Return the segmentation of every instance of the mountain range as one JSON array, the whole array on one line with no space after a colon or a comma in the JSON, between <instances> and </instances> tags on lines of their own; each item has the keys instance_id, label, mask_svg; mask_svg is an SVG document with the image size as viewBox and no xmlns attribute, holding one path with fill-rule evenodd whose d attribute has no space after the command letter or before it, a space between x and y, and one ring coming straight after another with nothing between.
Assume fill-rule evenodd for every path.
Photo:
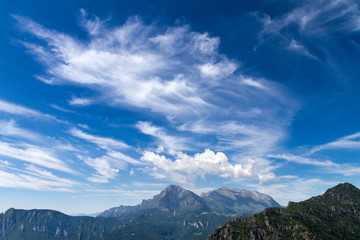
<instances>
[{"instance_id":1,"label":"mountain range","mask_svg":"<svg viewBox=\"0 0 360 240\"><path fill-rule=\"evenodd\" d=\"M249 216L254 213L259 212L269 207L281 206L269 196L255 191L235 189L225 187L202 194L200 196L179 186L174 185L170 185L151 199L143 200L141 204L134 206L120 206L109 209L98 215L100 217L119 217L128 215L147 209L158 209L164 211L193 211L200 210L203 212L214 212L220 214L236 214L240 216Z\"/></svg>"},{"instance_id":2,"label":"mountain range","mask_svg":"<svg viewBox=\"0 0 360 240\"><path fill-rule=\"evenodd\" d=\"M101 239L105 240L118 239L205 239L209 234L226 221L230 220L237 216L245 217L269 207L280 206L270 196L254 191L234 189L225 187L199 195L194 193L179 186L170 185L151 199L143 200L141 204L134 206L119 206L105 211L95 218L91 217L74 217L50 210L22 210L10 209L0 216L0 239L6 239L10 240L21 239L25 240L30 239Z\"/></svg>"},{"instance_id":3,"label":"mountain range","mask_svg":"<svg viewBox=\"0 0 360 240\"><path fill-rule=\"evenodd\" d=\"M343 183L329 189L323 194L298 203L290 202L286 208L266 208L263 212L253 215L249 218L237 218L230 222L226 223L209 236L207 240L235 239L242 240L258 239L261 240L283 240L287 239L296 240L311 240L328 240L343 239L356 240L360 239L360 190L354 186L348 183Z\"/></svg>"}]
</instances>

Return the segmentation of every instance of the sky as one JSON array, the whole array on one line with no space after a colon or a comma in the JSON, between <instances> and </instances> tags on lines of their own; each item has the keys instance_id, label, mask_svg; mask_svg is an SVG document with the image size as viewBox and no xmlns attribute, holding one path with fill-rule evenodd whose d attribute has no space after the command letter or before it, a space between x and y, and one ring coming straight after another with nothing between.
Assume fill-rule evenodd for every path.
<instances>
[{"instance_id":1,"label":"sky","mask_svg":"<svg viewBox=\"0 0 360 240\"><path fill-rule=\"evenodd\" d=\"M0 2L0 151L0 212L12 207L25 209L40 208L54 209L69 214L100 212L119 205L134 205L157 194L169 184L175 184L198 193L210 191L224 186L258 191L269 195L284 206L290 201L302 201L342 182L348 182L360 187L360 67L360 3L355 0L325 0L313 1L275 0L243 1L187 0L164 1L119 0L37 1L14 0Z\"/></svg>"}]
</instances>

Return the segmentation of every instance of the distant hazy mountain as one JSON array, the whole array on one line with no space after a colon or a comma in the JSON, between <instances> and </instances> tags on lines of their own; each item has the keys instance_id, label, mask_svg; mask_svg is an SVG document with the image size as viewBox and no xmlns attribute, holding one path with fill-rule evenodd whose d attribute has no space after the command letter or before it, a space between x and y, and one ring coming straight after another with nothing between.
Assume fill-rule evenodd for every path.
<instances>
[{"instance_id":1,"label":"distant hazy mountain","mask_svg":"<svg viewBox=\"0 0 360 240\"><path fill-rule=\"evenodd\" d=\"M222 214L237 214L243 216L247 216L261 211L268 207L276 207L281 206L269 196L255 191L242 190L225 187L207 193L203 193L200 197L196 194L179 186L174 185L170 185L159 194L148 200L143 200L141 204L134 206L121 206L109 209L100 214L101 217L118 217L136 213L143 210L152 208L167 211L188 211L193 210L210 211Z\"/></svg>"},{"instance_id":2,"label":"distant hazy mountain","mask_svg":"<svg viewBox=\"0 0 360 240\"><path fill-rule=\"evenodd\" d=\"M244 190L228 188L229 187L224 187L217 190L211 191L210 192L201 194L201 197L207 201L209 207L214 211L221 213L237 214L240 213L244 215L250 215L254 213L259 212L269 207L280 207L280 205L269 196L255 191Z\"/></svg>"},{"instance_id":3,"label":"distant hazy mountain","mask_svg":"<svg viewBox=\"0 0 360 240\"><path fill-rule=\"evenodd\" d=\"M305 201L297 203L290 202L287 208L269 208L258 214L256 214L247 219L238 218L225 224L208 237L208 240L233 239L273 239L271 240L284 239L294 240L301 239L313 239L326 240L345 239L356 240L360 239L360 190L348 183L344 183L327 190L323 195L311 198Z\"/></svg>"},{"instance_id":4,"label":"distant hazy mountain","mask_svg":"<svg viewBox=\"0 0 360 240\"><path fill-rule=\"evenodd\" d=\"M98 216L101 217L119 217L128 215L133 214L146 209L157 209L165 211L176 211L200 209L206 211L210 210L207 206L206 201L194 193L179 186L174 185L170 185L158 194L151 199L147 200L143 200L141 204L134 206L123 206L115 207L105 211Z\"/></svg>"}]
</instances>

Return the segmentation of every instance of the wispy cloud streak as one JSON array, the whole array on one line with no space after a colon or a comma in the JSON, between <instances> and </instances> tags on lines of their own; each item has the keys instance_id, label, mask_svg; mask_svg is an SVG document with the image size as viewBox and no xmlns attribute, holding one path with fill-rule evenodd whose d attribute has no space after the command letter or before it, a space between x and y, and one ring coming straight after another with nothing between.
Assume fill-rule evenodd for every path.
<instances>
[{"instance_id":1,"label":"wispy cloud streak","mask_svg":"<svg viewBox=\"0 0 360 240\"><path fill-rule=\"evenodd\" d=\"M242 75L239 69L239 63L219 52L220 39L209 34L192 31L189 25L159 27L155 24L146 25L137 17L129 18L123 25L110 27L103 21L96 17L89 19L85 10L81 10L82 17L81 22L82 26L88 33L88 39L81 41L67 34L46 28L28 18L16 15L12 16L18 21L20 29L42 40L46 44L26 42L23 43L41 64L45 66L46 74L38 78L48 84L68 84L82 86L91 89L91 93L78 94L68 101L71 105L107 104L112 107L129 109L141 113L149 110L165 121L165 125L157 126L150 121L139 121L133 124L141 133L153 136L155 140L145 148L152 149L157 145L172 151L188 151L199 152L208 147L220 152L229 151L238 154L236 158L229 159L228 165L238 169L242 160L248 158L262 164L265 155L275 150L286 135L286 130L299 105L292 99L286 88L269 80ZM94 169L104 182L114 178L117 169L112 158L114 150L131 149L127 144L113 139L95 136L74 128L69 133L73 136L95 144L105 151L102 157L96 156L82 157L83 161ZM271 178L268 170L251 175L251 177L261 175L264 181ZM122 158L124 162L138 164L137 160ZM103 162L110 168L100 169L98 162ZM227 174L234 179L243 174Z\"/></svg>"}]
</instances>

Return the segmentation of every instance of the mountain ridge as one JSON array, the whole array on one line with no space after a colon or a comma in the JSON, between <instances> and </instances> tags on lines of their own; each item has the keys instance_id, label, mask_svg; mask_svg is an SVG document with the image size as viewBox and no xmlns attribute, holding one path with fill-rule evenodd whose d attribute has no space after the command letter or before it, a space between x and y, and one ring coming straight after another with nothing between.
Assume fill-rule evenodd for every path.
<instances>
[{"instance_id":1,"label":"mountain ridge","mask_svg":"<svg viewBox=\"0 0 360 240\"><path fill-rule=\"evenodd\" d=\"M286 208L268 208L260 213L252 215L250 218L245 219L237 218L224 224L208 236L208 240L235 239L270 239L274 240L281 239L307 239L331 239L360 239L360 190L349 183L343 183L329 189L323 194L318 196L312 197L307 200L296 203L291 201Z\"/></svg>"},{"instance_id":2,"label":"mountain ridge","mask_svg":"<svg viewBox=\"0 0 360 240\"><path fill-rule=\"evenodd\" d=\"M176 185L169 185L158 194L151 199L143 200L140 204L133 206L122 206L111 208L98 215L100 217L119 217L134 213L146 209L155 208L166 211L199 210L216 212L220 214L242 214L248 216L254 213L261 211L267 207L280 206L278 203L269 196L255 191L225 187L198 195L191 191ZM222 201L227 203L225 205Z\"/></svg>"},{"instance_id":3,"label":"mountain ridge","mask_svg":"<svg viewBox=\"0 0 360 240\"><path fill-rule=\"evenodd\" d=\"M32 239L43 240L79 239L86 240L99 239L103 240L120 239L162 239L167 240L182 239L203 240L217 227L236 216L250 216L248 211L237 211L246 204L241 205L240 196L246 190L239 190L227 188L210 191L202 197L191 191L176 185L170 185L150 199L144 200L136 206L121 206L109 209L103 213L117 214L117 217L101 216L94 217L82 216L70 216L58 211L43 209L22 210L12 208L0 215L0 239L13 240L28 240ZM225 199L234 204L227 208L221 201ZM212 199L212 195L219 192L220 200ZM259 193L255 193L253 201L257 198ZM251 195L249 190L247 197ZM267 206L265 201L263 207Z\"/></svg>"}]
</instances>

